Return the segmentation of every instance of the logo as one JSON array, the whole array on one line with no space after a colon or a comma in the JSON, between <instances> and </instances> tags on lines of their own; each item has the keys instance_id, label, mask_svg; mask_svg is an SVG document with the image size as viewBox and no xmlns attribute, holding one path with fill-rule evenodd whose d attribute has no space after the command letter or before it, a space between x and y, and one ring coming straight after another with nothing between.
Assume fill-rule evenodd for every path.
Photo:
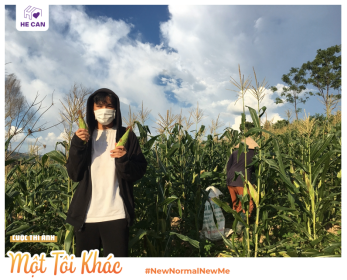
<instances>
[{"instance_id":1,"label":"logo","mask_svg":"<svg viewBox=\"0 0 347 280\"><path fill-rule=\"evenodd\" d=\"M16 5L16 27L18 31L44 31L48 30L49 26L49 6L46 4L35 5L34 6L32 2L30 5L26 4L22 4Z\"/></svg>"},{"instance_id":2,"label":"logo","mask_svg":"<svg viewBox=\"0 0 347 280\"><path fill-rule=\"evenodd\" d=\"M29 5L24 11L24 18L29 18L29 20L33 20L32 19L33 16L36 20L40 14L42 18L42 9L41 9L34 7L33 7ZM38 11L35 13L33 12Z\"/></svg>"}]
</instances>

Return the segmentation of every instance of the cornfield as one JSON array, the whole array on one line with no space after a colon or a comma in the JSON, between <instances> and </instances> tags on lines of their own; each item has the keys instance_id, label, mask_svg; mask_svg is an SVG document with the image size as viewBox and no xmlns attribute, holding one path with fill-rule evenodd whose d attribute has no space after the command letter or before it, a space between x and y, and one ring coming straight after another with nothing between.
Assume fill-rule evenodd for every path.
<instances>
[{"instance_id":1,"label":"cornfield","mask_svg":"<svg viewBox=\"0 0 347 280\"><path fill-rule=\"evenodd\" d=\"M227 128L222 135L208 135L204 139L205 126L188 133L179 122L157 136L150 136L148 127L138 122L134 122L140 134L138 138L148 163L147 171L144 177L135 184L134 191L136 210L136 222L130 229L129 255L133 257L273 257L341 257L341 120L329 120L330 126L325 126L309 117L289 124L285 129L275 129L268 125L266 130L260 123L260 115L264 113L266 108L256 110L248 107L254 127L240 132ZM75 244L72 226L64 223L71 198L78 184L69 179L65 166L70 143L58 142L55 150L45 154L40 158L36 156L26 159L6 160L7 173L5 179L5 250L28 252L32 254L54 250L63 250L74 254ZM256 209L251 217L244 222L230 206L231 202L226 183L226 165L234 146L239 143L242 151L247 151L247 146L239 142L250 135L259 145L256 155L246 166L255 165L254 177L246 179L245 183L250 189ZM216 243L200 237L205 205L208 195L205 190L210 184L218 188L225 194L218 199L213 199L224 211L227 227L235 229L237 221L242 221L246 227L240 239L234 234ZM41 235L45 234L58 236L58 243L10 243L10 236L23 234ZM243 209L248 210L249 195L245 191L241 201ZM5 147L7 151L9 141ZM242 120L244 126L245 116Z\"/></svg>"}]
</instances>

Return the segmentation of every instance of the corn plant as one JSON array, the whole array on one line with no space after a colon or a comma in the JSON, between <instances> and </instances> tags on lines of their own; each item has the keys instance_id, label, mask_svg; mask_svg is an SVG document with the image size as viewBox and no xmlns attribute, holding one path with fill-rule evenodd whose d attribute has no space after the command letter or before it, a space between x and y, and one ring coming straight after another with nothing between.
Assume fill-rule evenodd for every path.
<instances>
[{"instance_id":1,"label":"corn plant","mask_svg":"<svg viewBox=\"0 0 347 280\"><path fill-rule=\"evenodd\" d=\"M341 232L331 233L331 228L338 226L341 220L341 122L332 123L328 134L323 135L321 127L317 123L305 120L291 124L290 129L280 135L270 127L266 129L261 125L260 118L267 108L256 109L248 107L254 128L240 133L227 127L222 135L209 135L203 138L205 127L201 126L192 135L182 127L182 120L161 134L150 136L149 127L135 121L139 132L139 141L148 165L146 175L134 185L136 220L130 230L129 255L134 256L172 257L225 256L242 257L253 256L260 257L341 256ZM17 250L35 253L57 249L74 252L73 228L63 222L77 184L68 178L65 166L68 148L68 142L57 143L57 149L39 157L17 160L8 160L5 164L9 170L5 179L5 250ZM223 242L211 242L200 236L203 219L204 204L209 197L205 190L210 185L215 186L227 195L226 177L226 166L233 147L247 136L253 136L260 144L259 151L245 168L255 165L257 184L253 186L248 183L252 179L243 177L256 206L256 216L245 221L227 204L231 202L228 195L214 201L226 211L226 222L231 224L234 230L238 221L244 224L246 229L242 240L233 235L229 238L223 237ZM9 236L13 234L50 234L58 236L58 243L9 243ZM243 209L247 209L250 197L245 190L242 200ZM244 151L247 147L240 145L239 151ZM63 151L57 151L58 146L63 147Z\"/></svg>"}]
</instances>

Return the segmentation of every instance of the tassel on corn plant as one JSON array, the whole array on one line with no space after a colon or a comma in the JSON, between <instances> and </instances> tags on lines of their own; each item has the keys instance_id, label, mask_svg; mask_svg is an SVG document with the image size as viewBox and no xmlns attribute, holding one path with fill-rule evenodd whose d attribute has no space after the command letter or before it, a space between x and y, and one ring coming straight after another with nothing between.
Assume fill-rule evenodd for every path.
<instances>
[{"instance_id":1,"label":"tassel on corn plant","mask_svg":"<svg viewBox=\"0 0 347 280\"><path fill-rule=\"evenodd\" d=\"M126 128L126 132L124 134L115 146L117 147L118 146L125 146L125 145L127 141L129 136L129 132L133 130L132 129L131 126L129 126Z\"/></svg>"}]
</instances>

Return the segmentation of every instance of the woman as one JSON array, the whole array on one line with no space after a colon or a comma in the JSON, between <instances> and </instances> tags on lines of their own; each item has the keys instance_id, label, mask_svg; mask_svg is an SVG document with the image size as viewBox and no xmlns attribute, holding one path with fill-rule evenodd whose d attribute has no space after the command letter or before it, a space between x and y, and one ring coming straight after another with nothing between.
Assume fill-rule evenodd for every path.
<instances>
[{"instance_id":1,"label":"woman","mask_svg":"<svg viewBox=\"0 0 347 280\"><path fill-rule=\"evenodd\" d=\"M245 177L245 155L243 151L240 155L238 160L237 158L239 145L235 146L236 149L231 155L227 164L227 184L229 192L231 196L233 210L237 211L244 220L246 220L245 211L241 205L241 200L237 204L238 196L243 196L243 192L244 186L241 176L240 176L234 181L235 172L241 172ZM255 151L254 152L255 147L258 147L257 143L250 137L246 137L246 145L248 145L247 160L247 165L249 165L252 161ZM254 172L254 166L249 167L251 168L247 168L247 180L251 182L251 177ZM237 222L237 234L241 234L243 226L241 222ZM254 207L252 199L250 199L249 206L250 215ZM251 198L249 190L248 189L248 193ZM243 140L240 142L244 142Z\"/></svg>"}]
</instances>

